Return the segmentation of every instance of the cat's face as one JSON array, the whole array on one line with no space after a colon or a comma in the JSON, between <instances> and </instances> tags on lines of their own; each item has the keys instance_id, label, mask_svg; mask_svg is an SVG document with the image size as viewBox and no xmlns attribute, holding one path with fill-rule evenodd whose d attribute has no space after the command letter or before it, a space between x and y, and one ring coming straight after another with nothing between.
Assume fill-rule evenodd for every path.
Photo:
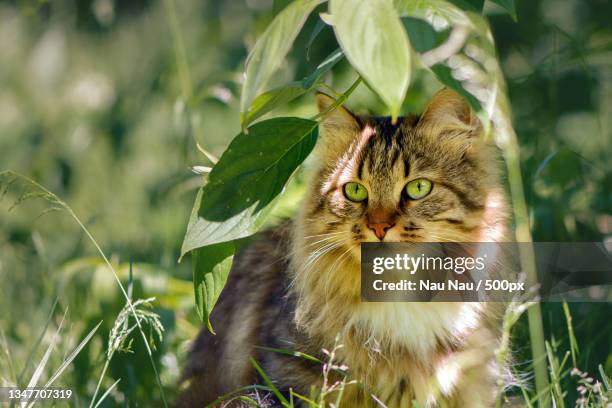
<instances>
[{"instance_id":1,"label":"cat's face","mask_svg":"<svg viewBox=\"0 0 612 408\"><path fill-rule=\"evenodd\" d=\"M322 123L316 152L320 164L309 194L301 222L305 239L311 250L333 253L338 257L359 251L360 242L397 242L401 241L424 242L454 241L463 242L480 240L487 206L491 204L491 193L497 183L494 154L480 139L480 124L460 97L449 91L442 91L436 95L420 118L401 118L394 124L387 118L356 117L342 108L335 109ZM321 110L327 109L334 101L327 96L318 95L318 103Z\"/></svg>"}]
</instances>

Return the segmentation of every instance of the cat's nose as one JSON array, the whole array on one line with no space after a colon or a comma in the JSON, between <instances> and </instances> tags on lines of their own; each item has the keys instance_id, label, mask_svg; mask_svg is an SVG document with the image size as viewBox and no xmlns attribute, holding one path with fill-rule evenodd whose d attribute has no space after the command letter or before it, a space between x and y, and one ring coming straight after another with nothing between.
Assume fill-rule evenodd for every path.
<instances>
[{"instance_id":1,"label":"cat's nose","mask_svg":"<svg viewBox=\"0 0 612 408\"><path fill-rule=\"evenodd\" d=\"M395 225L395 223L379 222L372 222L374 223L369 223L367 224L368 228L374 231L375 235L381 240L385 237L387 231Z\"/></svg>"}]
</instances>

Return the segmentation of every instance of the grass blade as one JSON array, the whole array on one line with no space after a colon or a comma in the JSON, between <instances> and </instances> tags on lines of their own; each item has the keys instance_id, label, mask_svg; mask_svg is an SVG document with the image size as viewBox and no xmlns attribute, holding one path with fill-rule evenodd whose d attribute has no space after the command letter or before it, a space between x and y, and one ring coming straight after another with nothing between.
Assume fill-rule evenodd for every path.
<instances>
[{"instance_id":1,"label":"grass blade","mask_svg":"<svg viewBox=\"0 0 612 408\"><path fill-rule=\"evenodd\" d=\"M606 391L606 392L610 392L611 388L610 387L610 383L607 375L602 365L600 364L598 367L603 384Z\"/></svg>"},{"instance_id":2,"label":"grass blade","mask_svg":"<svg viewBox=\"0 0 612 408\"><path fill-rule=\"evenodd\" d=\"M55 333L54 334L50 343L43 357L37 366L26 388L34 388L37 384L44 369L55 346L59 338L59 334L62 328L67 312L66 310Z\"/></svg>"},{"instance_id":3,"label":"grass blade","mask_svg":"<svg viewBox=\"0 0 612 408\"><path fill-rule=\"evenodd\" d=\"M79 344L68 356L62 363L51 378L48 381L45 385L45 388L48 388L62 373L71 363L85 346L93 336L102 323L101 320L87 335Z\"/></svg>"},{"instance_id":4,"label":"grass blade","mask_svg":"<svg viewBox=\"0 0 612 408\"><path fill-rule=\"evenodd\" d=\"M251 357L250 359L252 364L258 373L262 378L267 385L282 404L285 407L290 407L289 403L282 393L278 389L273 383L270 379L265 373L259 364Z\"/></svg>"},{"instance_id":5,"label":"grass blade","mask_svg":"<svg viewBox=\"0 0 612 408\"><path fill-rule=\"evenodd\" d=\"M63 372L79 353L82 349L89 341L98 329L102 322L99 322L88 334L70 354L64 360L52 376L43 387L43 391L44 390L48 389L52 384ZM28 408L33 407L36 401L32 401L27 406Z\"/></svg>"},{"instance_id":6,"label":"grass blade","mask_svg":"<svg viewBox=\"0 0 612 408\"><path fill-rule=\"evenodd\" d=\"M302 358L313 362L322 363L320 359L310 355L302 352L285 349L276 348L261 346L254 346L259 349L273 352L286 355Z\"/></svg>"},{"instance_id":7,"label":"grass blade","mask_svg":"<svg viewBox=\"0 0 612 408\"><path fill-rule=\"evenodd\" d=\"M563 304L563 309L566 319L568 330L570 345L570 350L572 359L573 367L577 367L577 354L579 353L578 344L575 335L573 327L572 318L569 308L568 303L564 301Z\"/></svg>"},{"instance_id":8,"label":"grass blade","mask_svg":"<svg viewBox=\"0 0 612 408\"><path fill-rule=\"evenodd\" d=\"M315 401L298 393L297 393L292 390L291 391L290 396L292 397L296 397L301 400L305 402L310 406L313 407L317 407L318 405Z\"/></svg>"},{"instance_id":9,"label":"grass blade","mask_svg":"<svg viewBox=\"0 0 612 408\"><path fill-rule=\"evenodd\" d=\"M22 379L26 371L32 360L32 359L42 340L52 319L53 315L58 303L59 298L56 298L52 306L45 323L44 327L39 336L36 342L27 357L26 362L18 378L18 384L21 384Z\"/></svg>"},{"instance_id":10,"label":"grass blade","mask_svg":"<svg viewBox=\"0 0 612 408\"><path fill-rule=\"evenodd\" d=\"M94 407L95 408L97 408L105 399L120 381L122 379L118 379L110 386L100 398Z\"/></svg>"}]
</instances>

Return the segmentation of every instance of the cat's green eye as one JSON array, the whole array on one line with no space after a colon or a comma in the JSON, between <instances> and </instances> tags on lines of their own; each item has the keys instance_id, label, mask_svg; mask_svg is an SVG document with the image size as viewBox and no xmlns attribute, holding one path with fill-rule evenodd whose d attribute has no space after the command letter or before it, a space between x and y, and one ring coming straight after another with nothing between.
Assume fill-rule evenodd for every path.
<instances>
[{"instance_id":1,"label":"cat's green eye","mask_svg":"<svg viewBox=\"0 0 612 408\"><path fill-rule=\"evenodd\" d=\"M415 200L422 199L430 193L432 189L432 182L424 178L420 178L409 182L406 186L406 194L410 199Z\"/></svg>"},{"instance_id":2,"label":"cat's green eye","mask_svg":"<svg viewBox=\"0 0 612 408\"><path fill-rule=\"evenodd\" d=\"M356 202L362 202L368 198L368 193L366 188L362 184L355 182L349 182L344 185L343 189L345 197L351 201Z\"/></svg>"}]
</instances>

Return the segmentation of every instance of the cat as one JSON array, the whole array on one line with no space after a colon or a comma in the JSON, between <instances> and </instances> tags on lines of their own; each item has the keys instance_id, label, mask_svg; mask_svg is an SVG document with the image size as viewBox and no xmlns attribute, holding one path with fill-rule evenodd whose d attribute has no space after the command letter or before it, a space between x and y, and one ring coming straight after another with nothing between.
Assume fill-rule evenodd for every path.
<instances>
[{"instance_id":1,"label":"cat","mask_svg":"<svg viewBox=\"0 0 612 408\"><path fill-rule=\"evenodd\" d=\"M360 242L437 242L441 241L484 242L504 240L507 218L496 149L482 137L482 125L465 100L451 90L443 89L433 96L422 115L401 117L394 122L388 117L357 116L342 106L332 109L337 101L321 92L316 95L318 110L323 113L318 140L313 153L313 171L298 217L262 234L260 239L236 257L229 280L211 317L216 336L203 329L194 343L183 374L184 388L178 406L198 407L232 391L251 384L263 384L249 358L253 357L279 390L309 395L312 387L321 387L321 364L268 350L272 348L300 351L325 360L322 349L331 350L337 340L343 346L337 350L337 363L348 367L349 377L358 383L345 385L340 406L352 407L378 406L373 396L389 407L492 407L504 367L496 361L495 352L500 336L500 312L494 305L482 303L368 303L360 301Z\"/></svg>"}]
</instances>

